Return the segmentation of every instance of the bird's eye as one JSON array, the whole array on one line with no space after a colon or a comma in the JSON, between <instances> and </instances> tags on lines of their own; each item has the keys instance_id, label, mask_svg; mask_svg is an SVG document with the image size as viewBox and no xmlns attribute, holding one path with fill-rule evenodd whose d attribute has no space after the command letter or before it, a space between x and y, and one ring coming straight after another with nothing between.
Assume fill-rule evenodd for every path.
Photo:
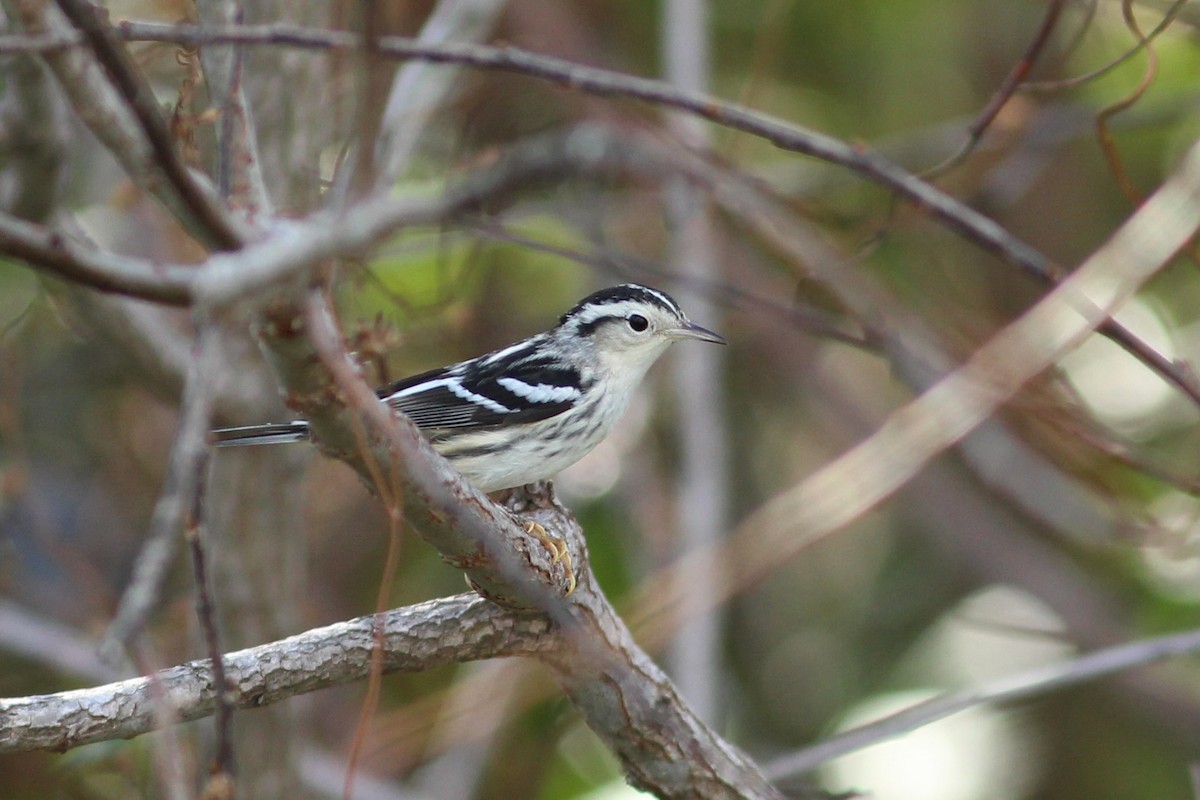
<instances>
[{"instance_id":1,"label":"bird's eye","mask_svg":"<svg viewBox=\"0 0 1200 800\"><path fill-rule=\"evenodd\" d=\"M643 316L639 314L633 314L629 316L627 321L630 328L636 332L643 332L648 328L649 324L647 319Z\"/></svg>"}]
</instances>

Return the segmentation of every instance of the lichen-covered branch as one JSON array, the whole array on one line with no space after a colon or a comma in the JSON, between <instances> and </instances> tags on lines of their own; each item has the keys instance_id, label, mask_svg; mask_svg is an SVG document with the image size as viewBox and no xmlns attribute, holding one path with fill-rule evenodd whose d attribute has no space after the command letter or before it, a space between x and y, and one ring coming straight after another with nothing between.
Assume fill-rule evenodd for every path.
<instances>
[{"instance_id":1,"label":"lichen-covered branch","mask_svg":"<svg viewBox=\"0 0 1200 800\"><path fill-rule=\"evenodd\" d=\"M69 748L92 742L137 736L155 729L159 705L164 703L181 722L211 715L217 704L209 660L203 659L176 666L151 675L90 688L45 695L0 700L0 752ZM422 671L444 664L504 656L527 655L547 647L545 619L539 616L510 614L473 595L459 595L390 611L380 615L385 671ZM369 616L318 628L286 639L226 654L224 666L236 707L245 708L268 705L298 694L365 678L369 670L376 618Z\"/></svg>"}]
</instances>

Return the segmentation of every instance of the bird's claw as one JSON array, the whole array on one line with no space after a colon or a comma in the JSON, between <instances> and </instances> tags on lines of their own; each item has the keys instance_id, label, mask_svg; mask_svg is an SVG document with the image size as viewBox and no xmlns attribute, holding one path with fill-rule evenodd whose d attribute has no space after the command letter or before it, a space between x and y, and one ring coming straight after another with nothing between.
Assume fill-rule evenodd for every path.
<instances>
[{"instance_id":1,"label":"bird's claw","mask_svg":"<svg viewBox=\"0 0 1200 800\"><path fill-rule=\"evenodd\" d=\"M524 526L525 532L539 541L551 553L551 565L562 563L568 585L566 596L571 595L577 586L572 557L565 539L551 535L541 524L534 521L527 521Z\"/></svg>"}]
</instances>

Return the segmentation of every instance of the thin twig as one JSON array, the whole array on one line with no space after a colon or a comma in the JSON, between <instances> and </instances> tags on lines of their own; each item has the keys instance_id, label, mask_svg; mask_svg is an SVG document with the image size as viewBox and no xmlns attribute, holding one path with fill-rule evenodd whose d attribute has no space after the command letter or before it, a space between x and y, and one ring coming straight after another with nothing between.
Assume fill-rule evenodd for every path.
<instances>
[{"instance_id":1,"label":"thin twig","mask_svg":"<svg viewBox=\"0 0 1200 800\"><path fill-rule=\"evenodd\" d=\"M219 249L233 250L240 246L243 238L224 211L200 186L179 157L152 91L146 82L144 75L133 67L123 46L100 15L100 11L85 0L56 0L60 9L83 34L100 63L138 121L158 163L189 210Z\"/></svg>"},{"instance_id":2,"label":"thin twig","mask_svg":"<svg viewBox=\"0 0 1200 800\"><path fill-rule=\"evenodd\" d=\"M1109 125L1111 119L1133 107L1151 87L1158 72L1158 54L1151 42L1142 32L1137 22L1132 5L1132 0L1122 0L1122 13L1126 26L1146 51L1146 65L1138 84L1125 96L1101 109L1096 116L1096 131L1101 150L1116 183L1132 205L1140 203L1143 195L1135 186L1122 161Z\"/></svg>"},{"instance_id":3,"label":"thin twig","mask_svg":"<svg viewBox=\"0 0 1200 800\"><path fill-rule=\"evenodd\" d=\"M767 766L767 772L775 780L801 775L834 758L909 732L949 716L983 704L1006 702L1044 695L1055 690L1077 685L1166 659L1200 651L1200 631L1193 631L1146 639L1096 651L1061 663L1033 669L965 691L943 694L877 721L829 738L813 746L774 761Z\"/></svg>"},{"instance_id":4,"label":"thin twig","mask_svg":"<svg viewBox=\"0 0 1200 800\"><path fill-rule=\"evenodd\" d=\"M779 494L745 519L725 547L681 561L643 593L642 614L668 625L680 595L690 583L694 559L715 559L738 564L742 573L729 585L710 588L705 601L720 603L741 586L776 569L780 561L845 526L889 498L933 458L975 430L1024 385L1084 339L1108 315L1160 269L1200 225L1200 141L1191 148L1180 167L1113 237L1057 288L977 350L966 363L942 378L915 400L893 413L875 433L800 483ZM744 196L746 216L767 235L789 240L796 224Z\"/></svg>"},{"instance_id":5,"label":"thin twig","mask_svg":"<svg viewBox=\"0 0 1200 800\"><path fill-rule=\"evenodd\" d=\"M217 331L214 325L200 325L197 331L182 400L179 428L171 453L162 491L152 514L149 533L134 566L132 575L101 648L112 657L142 629L152 611L158 604L166 575L180 544L180 529L196 495L206 461L204 457L212 413L212 377L220 355Z\"/></svg>"},{"instance_id":6,"label":"thin twig","mask_svg":"<svg viewBox=\"0 0 1200 800\"><path fill-rule=\"evenodd\" d=\"M218 192L233 207L241 211L247 222L253 226L260 218L269 218L274 212L263 174L256 125L243 88L244 47L236 46L203 48L200 54L206 82L214 106L220 109L220 120L217 127L216 168ZM199 0L194 4L201 24L241 24L243 11L240 4L234 0Z\"/></svg>"},{"instance_id":7,"label":"thin twig","mask_svg":"<svg viewBox=\"0 0 1200 800\"><path fill-rule=\"evenodd\" d=\"M0 253L27 263L36 269L69 281L101 291L177 306L188 305L191 300L191 287L197 273L196 268L185 265L154 263L129 257L116 256L84 245L67 235L0 213Z\"/></svg>"},{"instance_id":8,"label":"thin twig","mask_svg":"<svg viewBox=\"0 0 1200 800\"><path fill-rule=\"evenodd\" d=\"M626 97L684 111L723 125L764 138L783 149L801 153L844 166L897 192L962 236L1042 280L1054 283L1066 273L1035 249L1008 233L1001 226L874 152L711 96L679 91L661 82L613 73L515 49L449 44L431 46L396 37L385 37L376 42L380 53L399 58L417 58L522 74L602 96ZM131 40L173 41L192 45L235 42L338 50L355 48L359 42L350 34L277 25L213 28L122 22L116 30ZM1106 320L1098 329L1200 405L1200 380L1184 365L1172 363L1116 321Z\"/></svg>"},{"instance_id":9,"label":"thin twig","mask_svg":"<svg viewBox=\"0 0 1200 800\"><path fill-rule=\"evenodd\" d=\"M591 252L554 244L524 235L496 220L482 219L472 222L472 230L493 239L539 252L548 253L595 269L618 280L651 280L684 287L685 291L708 298L725 308L767 313L816 337L825 338L859 349L872 352L879 351L879 342L868 333L856 330L854 323L844 317L797 300L792 303L764 296L718 278L706 279L691 275L673 274L657 263L608 248L600 252Z\"/></svg>"},{"instance_id":10,"label":"thin twig","mask_svg":"<svg viewBox=\"0 0 1200 800\"><path fill-rule=\"evenodd\" d=\"M208 229L196 216L165 171L133 110L117 89L94 54L87 47L47 48L41 56L76 115L112 154L136 184L152 195L202 243L211 239ZM19 0L1 0L9 23L23 28L28 34L62 36L72 40L80 33L56 5L50 2L23 2Z\"/></svg>"},{"instance_id":11,"label":"thin twig","mask_svg":"<svg viewBox=\"0 0 1200 800\"><path fill-rule=\"evenodd\" d=\"M189 547L196 592L196 611L207 653L211 663L216 703L216 757L210 781L232 782L235 774L232 728L234 706L229 692L217 623L215 605L208 576L205 543L205 478L210 460L210 451L204 449L196 453L196 481L189 511L185 518L184 535Z\"/></svg>"},{"instance_id":12,"label":"thin twig","mask_svg":"<svg viewBox=\"0 0 1200 800\"><path fill-rule=\"evenodd\" d=\"M975 148L983 135L1031 71L1037 59L1046 46L1065 5L1065 0L1052 0L1038 29L1023 55L1013 66L993 94L991 99L967 130L967 137L961 148L941 163L922 173L922 178L931 179L940 176L962 163Z\"/></svg>"},{"instance_id":13,"label":"thin twig","mask_svg":"<svg viewBox=\"0 0 1200 800\"><path fill-rule=\"evenodd\" d=\"M1168 28L1190 0L1174 0L1155 27L1143 38L1125 52L1102 67L1087 73L1072 78L1039 82L1033 81L1023 83L1019 90L1025 92L1056 92L1074 88L1105 75L1133 57Z\"/></svg>"},{"instance_id":14,"label":"thin twig","mask_svg":"<svg viewBox=\"0 0 1200 800\"><path fill-rule=\"evenodd\" d=\"M1061 272L1040 253L1007 233L999 225L867 148L838 139L710 95L676 89L661 81L616 73L514 48L450 43L432 45L400 37L382 37L375 43L379 54L395 58L418 59L521 74L594 95L634 99L677 110L763 138L782 149L809 155L850 169L899 193L973 242L1044 280L1058 278ZM125 21L116 24L116 33L132 41L166 41L192 45L235 43L263 46L287 46L338 51L353 50L362 44L353 34L282 25L208 27Z\"/></svg>"},{"instance_id":15,"label":"thin twig","mask_svg":"<svg viewBox=\"0 0 1200 800\"><path fill-rule=\"evenodd\" d=\"M370 474L388 518L388 545L376 597L376 612L375 645L373 650L366 694L363 700L347 762L343 791L344 800L352 799L358 761L368 728L377 710L382 688L383 660L383 629L377 622L387 608L399 560L402 533L404 529L403 480L399 464L395 459L388 463L388 481L383 476L384 465L379 464L368 444L367 433L360 419L351 416L350 422L358 445L358 451ZM332 307L333 302L331 294L327 290L320 293L320 305Z\"/></svg>"}]
</instances>

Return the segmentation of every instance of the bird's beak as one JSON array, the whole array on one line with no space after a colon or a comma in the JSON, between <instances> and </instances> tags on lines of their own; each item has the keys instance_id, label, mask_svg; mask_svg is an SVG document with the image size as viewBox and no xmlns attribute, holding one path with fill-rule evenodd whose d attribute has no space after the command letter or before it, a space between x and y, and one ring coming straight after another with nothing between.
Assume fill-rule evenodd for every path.
<instances>
[{"instance_id":1,"label":"bird's beak","mask_svg":"<svg viewBox=\"0 0 1200 800\"><path fill-rule=\"evenodd\" d=\"M671 335L676 338L687 339L692 339L726 345L727 341L724 337L695 323L689 321L682 326L669 331Z\"/></svg>"}]
</instances>

